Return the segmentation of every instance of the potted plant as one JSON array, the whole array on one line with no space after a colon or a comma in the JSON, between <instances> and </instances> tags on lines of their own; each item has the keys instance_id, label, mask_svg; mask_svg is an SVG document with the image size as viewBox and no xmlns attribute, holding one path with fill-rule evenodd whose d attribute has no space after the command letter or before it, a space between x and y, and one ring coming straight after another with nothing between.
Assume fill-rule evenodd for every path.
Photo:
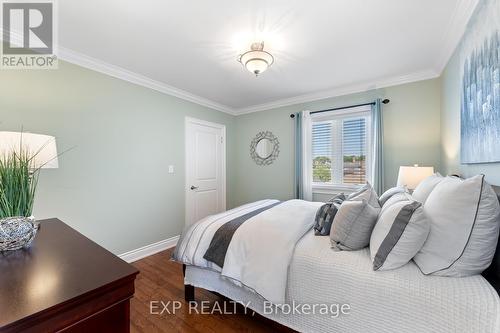
<instances>
[{"instance_id":1,"label":"potted plant","mask_svg":"<svg viewBox=\"0 0 500 333\"><path fill-rule=\"evenodd\" d=\"M38 226L32 215L35 196L40 170L55 159L57 155L53 156L52 159L47 159L46 153L41 153L50 145L48 154L55 152L55 140L53 144L48 141L40 145L40 139L54 140L52 137L26 133L6 132L0 132L0 139L3 145L0 149L0 251L15 250L29 246L36 234ZM31 139L23 143L24 135ZM16 145L12 145L15 140L19 141Z\"/></svg>"}]
</instances>

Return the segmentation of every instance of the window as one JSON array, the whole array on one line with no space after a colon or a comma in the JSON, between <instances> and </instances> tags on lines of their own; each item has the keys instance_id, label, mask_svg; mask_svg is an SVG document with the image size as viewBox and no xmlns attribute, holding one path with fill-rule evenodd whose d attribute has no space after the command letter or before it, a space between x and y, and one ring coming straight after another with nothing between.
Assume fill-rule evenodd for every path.
<instances>
[{"instance_id":1,"label":"window","mask_svg":"<svg viewBox=\"0 0 500 333\"><path fill-rule=\"evenodd\" d=\"M371 153L371 109L367 107L357 107L348 109L322 113L312 114L312 165L313 187L318 188L352 188L370 181Z\"/></svg>"}]
</instances>

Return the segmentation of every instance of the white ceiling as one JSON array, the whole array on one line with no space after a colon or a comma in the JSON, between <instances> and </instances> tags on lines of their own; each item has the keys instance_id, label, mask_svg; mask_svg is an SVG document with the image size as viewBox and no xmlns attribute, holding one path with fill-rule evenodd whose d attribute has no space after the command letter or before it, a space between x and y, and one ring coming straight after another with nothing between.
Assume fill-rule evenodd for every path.
<instances>
[{"instance_id":1,"label":"white ceiling","mask_svg":"<svg viewBox=\"0 0 500 333\"><path fill-rule=\"evenodd\" d=\"M217 0L105 0L59 0L59 39L61 58L224 111L236 114L363 90L434 77L439 75L461 36L477 0L332 0L328 1L282 0L265 1ZM235 60L254 40L265 40L265 48L275 56L275 64L257 79Z\"/></svg>"}]
</instances>

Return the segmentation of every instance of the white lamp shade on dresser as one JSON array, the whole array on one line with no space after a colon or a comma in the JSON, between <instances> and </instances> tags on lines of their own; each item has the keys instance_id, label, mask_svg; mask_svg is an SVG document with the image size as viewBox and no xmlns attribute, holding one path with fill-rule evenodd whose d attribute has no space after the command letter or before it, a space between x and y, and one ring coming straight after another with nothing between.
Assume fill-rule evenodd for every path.
<instances>
[{"instance_id":1,"label":"white lamp shade on dresser","mask_svg":"<svg viewBox=\"0 0 500 333\"><path fill-rule=\"evenodd\" d=\"M406 186L407 188L412 190L416 188L421 181L434 173L434 167L421 167L417 165L412 166L400 166L397 183L398 186Z\"/></svg>"},{"instance_id":2,"label":"white lamp shade on dresser","mask_svg":"<svg viewBox=\"0 0 500 333\"><path fill-rule=\"evenodd\" d=\"M35 169L40 168L58 168L58 164L56 140L53 136L22 132L18 132L0 131L0 158L13 152L19 152L21 149L23 152L27 152L31 155L34 155L33 166Z\"/></svg>"}]
</instances>

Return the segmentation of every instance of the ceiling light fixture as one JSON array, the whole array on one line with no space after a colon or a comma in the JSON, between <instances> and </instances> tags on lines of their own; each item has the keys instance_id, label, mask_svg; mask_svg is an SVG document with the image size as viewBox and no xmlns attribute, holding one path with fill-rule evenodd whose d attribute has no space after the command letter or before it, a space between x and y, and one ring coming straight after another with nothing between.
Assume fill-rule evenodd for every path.
<instances>
[{"instance_id":1,"label":"ceiling light fixture","mask_svg":"<svg viewBox=\"0 0 500 333\"><path fill-rule=\"evenodd\" d=\"M242 54L238 57L238 61L249 71L257 76L268 69L274 62L274 57L268 52L264 51L264 42L263 41L259 42L256 42L251 45L251 50L246 52Z\"/></svg>"}]
</instances>

